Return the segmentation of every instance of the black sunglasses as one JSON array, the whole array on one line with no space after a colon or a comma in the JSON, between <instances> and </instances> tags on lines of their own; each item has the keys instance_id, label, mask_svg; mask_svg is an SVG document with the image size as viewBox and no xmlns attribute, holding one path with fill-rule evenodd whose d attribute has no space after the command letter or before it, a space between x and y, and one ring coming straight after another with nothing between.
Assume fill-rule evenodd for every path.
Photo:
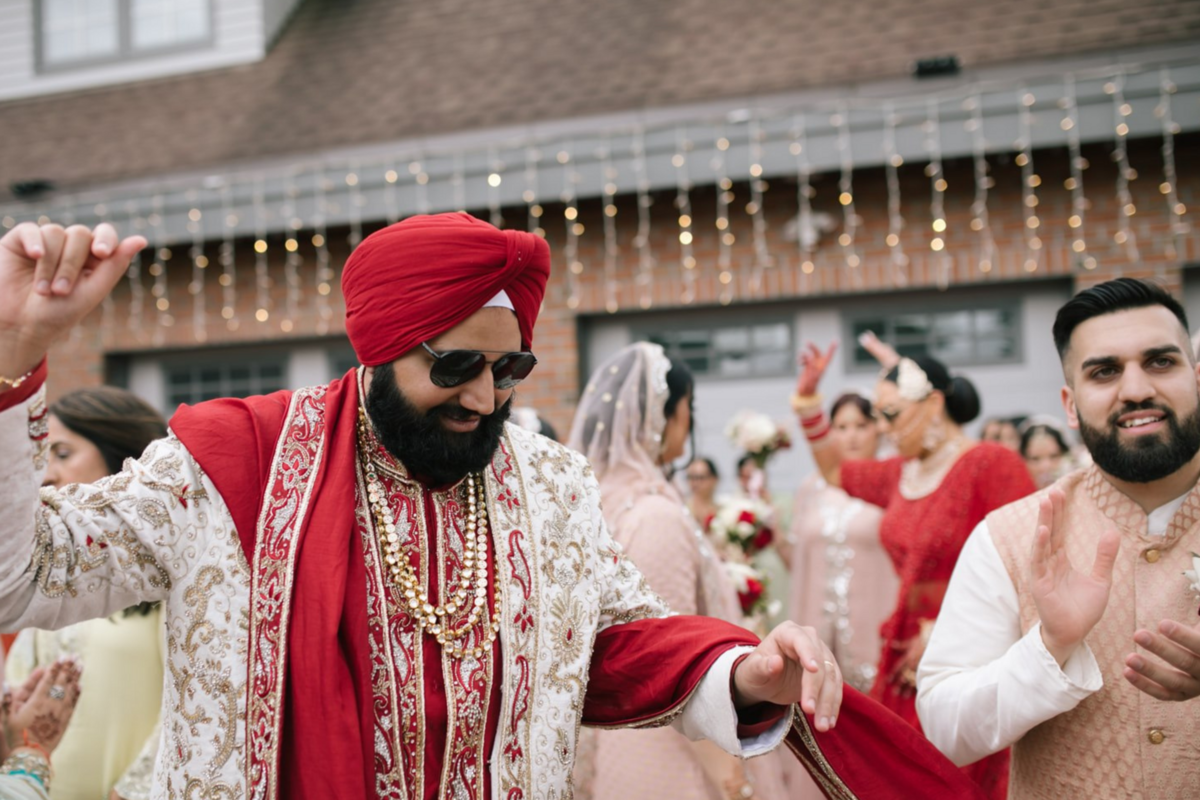
<instances>
[{"instance_id":1,"label":"black sunglasses","mask_svg":"<svg viewBox=\"0 0 1200 800\"><path fill-rule=\"evenodd\" d=\"M480 375L488 362L484 352L472 350L451 350L439 353L430 348L427 343L422 342L421 346L435 359L430 370L430 381L440 388L453 388L469 381ZM511 352L503 355L491 364L493 379L495 388L505 390L513 388L529 375L538 361L531 352Z\"/></svg>"}]
</instances>

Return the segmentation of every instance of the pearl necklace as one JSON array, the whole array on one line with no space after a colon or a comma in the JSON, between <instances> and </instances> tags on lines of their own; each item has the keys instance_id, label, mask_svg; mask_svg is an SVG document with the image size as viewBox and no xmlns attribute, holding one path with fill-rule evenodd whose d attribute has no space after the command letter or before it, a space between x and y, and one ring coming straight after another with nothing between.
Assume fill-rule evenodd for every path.
<instances>
[{"instance_id":1,"label":"pearl necklace","mask_svg":"<svg viewBox=\"0 0 1200 800\"><path fill-rule=\"evenodd\" d=\"M429 593L421 584L407 552L402 548L393 513L387 501L375 461L371 456L371 438L365 415L360 407L360 449L367 487L368 502L373 514L387 569L418 629L435 637L441 645L446 646L450 655L459 659L468 655L478 658L489 651L500 630L500 597L497 591L491 620L484 619L488 588L488 522L481 476L468 475L466 479L468 514L460 586L447 603L435 606L429 602ZM465 646L461 641L481 622L482 643L474 647ZM465 620L459 627L452 623L454 616L469 609Z\"/></svg>"}]
</instances>

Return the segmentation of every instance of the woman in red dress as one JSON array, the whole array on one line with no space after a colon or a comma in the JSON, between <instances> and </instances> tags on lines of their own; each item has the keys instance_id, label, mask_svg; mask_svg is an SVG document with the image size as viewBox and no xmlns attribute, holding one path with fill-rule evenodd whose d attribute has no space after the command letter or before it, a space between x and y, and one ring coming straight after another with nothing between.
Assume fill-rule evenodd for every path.
<instances>
[{"instance_id":1,"label":"woman in red dress","mask_svg":"<svg viewBox=\"0 0 1200 800\"><path fill-rule=\"evenodd\" d=\"M973 385L963 377L952 377L941 363L931 358L894 359L877 385L875 405L883 432L890 437L899 456L883 460L842 461L837 447L827 447L829 426L816 390L835 349L823 353L811 344L801 358L803 369L792 402L821 473L828 483L884 509L879 536L901 580L897 604L880 629L884 643L871 696L920 730L915 704L915 674L959 553L971 531L988 513L1033 492L1035 487L1019 455L997 444L969 441L960 427L979 415L980 403ZM1006 750L963 768L989 796L998 800L1006 797L1009 755Z\"/></svg>"}]
</instances>

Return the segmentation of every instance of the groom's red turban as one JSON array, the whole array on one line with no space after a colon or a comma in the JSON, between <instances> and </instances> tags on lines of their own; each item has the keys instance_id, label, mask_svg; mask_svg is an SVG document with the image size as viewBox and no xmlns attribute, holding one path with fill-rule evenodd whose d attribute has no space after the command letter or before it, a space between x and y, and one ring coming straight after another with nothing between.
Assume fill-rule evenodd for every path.
<instances>
[{"instance_id":1,"label":"groom's red turban","mask_svg":"<svg viewBox=\"0 0 1200 800\"><path fill-rule=\"evenodd\" d=\"M414 347L460 324L504 290L511 302L518 321L524 349L532 347L532 335L550 271L549 247L543 239L530 233L500 229L462 212L412 217L371 234L356 249L346 263L342 278L347 334L358 358L363 365L374 366L395 360Z\"/></svg>"}]
</instances>

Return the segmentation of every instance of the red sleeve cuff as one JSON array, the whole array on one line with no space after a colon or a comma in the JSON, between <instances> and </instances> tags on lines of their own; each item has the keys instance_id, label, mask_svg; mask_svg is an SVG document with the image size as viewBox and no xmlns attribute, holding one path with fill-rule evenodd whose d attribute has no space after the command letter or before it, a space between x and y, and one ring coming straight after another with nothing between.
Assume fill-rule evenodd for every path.
<instances>
[{"instance_id":1,"label":"red sleeve cuff","mask_svg":"<svg viewBox=\"0 0 1200 800\"><path fill-rule=\"evenodd\" d=\"M737 733L739 739L746 739L755 737L768 731L787 715L789 708L772 703L763 702L741 709L737 711L738 720ZM734 677L739 664L750 654L746 653L736 658L730 673L730 687L731 697L735 696Z\"/></svg>"},{"instance_id":2,"label":"red sleeve cuff","mask_svg":"<svg viewBox=\"0 0 1200 800\"><path fill-rule=\"evenodd\" d=\"M5 411L22 403L35 394L45 382L48 374L47 360L45 356L29 376L19 387L0 392L0 412Z\"/></svg>"}]
</instances>

